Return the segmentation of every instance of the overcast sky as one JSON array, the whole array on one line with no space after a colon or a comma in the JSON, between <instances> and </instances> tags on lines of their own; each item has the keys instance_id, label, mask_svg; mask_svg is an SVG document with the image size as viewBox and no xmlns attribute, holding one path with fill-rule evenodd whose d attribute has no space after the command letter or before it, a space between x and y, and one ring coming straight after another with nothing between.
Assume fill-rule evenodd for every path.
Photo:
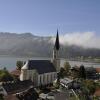
<instances>
[{"instance_id":1,"label":"overcast sky","mask_svg":"<svg viewBox=\"0 0 100 100\"><path fill-rule=\"evenodd\" d=\"M0 0L0 31L5 32L19 32L17 33L31 32L36 35L52 35L56 34L57 27L59 29L59 33L62 34L69 33L78 32L82 34L85 32L93 32L96 34L94 35L99 35L100 31L100 0Z\"/></svg>"}]
</instances>

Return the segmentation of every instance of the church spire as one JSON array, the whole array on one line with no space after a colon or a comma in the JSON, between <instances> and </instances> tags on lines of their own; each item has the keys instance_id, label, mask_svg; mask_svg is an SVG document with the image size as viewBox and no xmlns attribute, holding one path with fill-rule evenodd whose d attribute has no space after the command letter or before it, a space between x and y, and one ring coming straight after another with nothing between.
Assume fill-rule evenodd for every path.
<instances>
[{"instance_id":1,"label":"church spire","mask_svg":"<svg viewBox=\"0 0 100 100\"><path fill-rule=\"evenodd\" d=\"M59 41L59 36L58 31L57 29L56 41L55 42L55 46L56 50L59 50L60 46Z\"/></svg>"},{"instance_id":2,"label":"church spire","mask_svg":"<svg viewBox=\"0 0 100 100\"><path fill-rule=\"evenodd\" d=\"M59 38L58 29L57 32L56 39L53 51L53 63L57 71L59 71L60 66L59 68L60 65L59 54L60 45L59 42Z\"/></svg>"}]
</instances>

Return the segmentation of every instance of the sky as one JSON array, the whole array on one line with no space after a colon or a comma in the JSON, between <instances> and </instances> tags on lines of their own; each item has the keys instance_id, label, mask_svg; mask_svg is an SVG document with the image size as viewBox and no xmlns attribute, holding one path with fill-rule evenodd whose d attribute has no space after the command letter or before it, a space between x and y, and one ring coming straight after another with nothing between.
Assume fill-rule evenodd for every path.
<instances>
[{"instance_id":1,"label":"sky","mask_svg":"<svg viewBox=\"0 0 100 100\"><path fill-rule=\"evenodd\" d=\"M3 32L22 33L26 32L30 32L34 34L35 35L41 35L45 36L50 35L55 35L58 28L60 34L62 35L63 34L65 35L67 33L74 33L79 32L77 33L82 34L86 33L91 32L95 34L97 37L100 33L100 0L0 0L0 31Z\"/></svg>"}]
</instances>

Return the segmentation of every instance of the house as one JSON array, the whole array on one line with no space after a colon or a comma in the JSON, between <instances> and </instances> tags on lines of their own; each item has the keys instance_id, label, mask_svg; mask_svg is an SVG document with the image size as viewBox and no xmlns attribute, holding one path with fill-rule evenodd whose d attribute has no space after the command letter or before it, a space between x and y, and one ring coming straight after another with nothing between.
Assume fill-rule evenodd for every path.
<instances>
[{"instance_id":1,"label":"house","mask_svg":"<svg viewBox=\"0 0 100 100\"><path fill-rule=\"evenodd\" d=\"M60 79L60 83L61 87L64 87L66 89L80 89L81 86L80 83L74 80L72 80L68 78L62 78L64 79Z\"/></svg>"},{"instance_id":2,"label":"house","mask_svg":"<svg viewBox=\"0 0 100 100\"><path fill-rule=\"evenodd\" d=\"M37 92L34 88L35 87L30 87L30 88L23 92L15 94L17 95L15 96L19 99L17 100L37 100L39 98L39 94Z\"/></svg>"},{"instance_id":3,"label":"house","mask_svg":"<svg viewBox=\"0 0 100 100\"><path fill-rule=\"evenodd\" d=\"M86 78L89 79L95 79L93 80L98 79L98 77L96 73L97 73L96 70L96 68L92 67L87 67L86 69L85 67L86 74Z\"/></svg>"},{"instance_id":4,"label":"house","mask_svg":"<svg viewBox=\"0 0 100 100\"><path fill-rule=\"evenodd\" d=\"M60 83L61 87L66 87L64 88L68 89L68 85L72 83L74 81L68 78L62 78L64 79L60 79Z\"/></svg>"},{"instance_id":5,"label":"house","mask_svg":"<svg viewBox=\"0 0 100 100\"><path fill-rule=\"evenodd\" d=\"M69 100L69 96L71 92L70 90L65 92L63 91L52 91L46 94L42 93L39 95L40 100Z\"/></svg>"},{"instance_id":6,"label":"house","mask_svg":"<svg viewBox=\"0 0 100 100\"><path fill-rule=\"evenodd\" d=\"M24 80L26 81L19 81L13 82L15 81L9 82L5 82L0 84L0 94L6 95L5 96L14 94L24 91L30 87L31 86L33 86L33 82L29 80Z\"/></svg>"},{"instance_id":7,"label":"house","mask_svg":"<svg viewBox=\"0 0 100 100\"><path fill-rule=\"evenodd\" d=\"M100 75L100 68L96 68L96 73Z\"/></svg>"},{"instance_id":8,"label":"house","mask_svg":"<svg viewBox=\"0 0 100 100\"><path fill-rule=\"evenodd\" d=\"M26 100L33 100L33 97L35 99L34 100L38 100L36 99L35 98L38 98L38 94L34 88L33 83L33 82L29 80L25 80L25 81L10 82L2 83L0 86L0 94L3 94L4 98L4 100L23 100L21 99ZM30 99L27 99L28 98Z\"/></svg>"},{"instance_id":9,"label":"house","mask_svg":"<svg viewBox=\"0 0 100 100\"><path fill-rule=\"evenodd\" d=\"M33 82L29 80L24 80L26 81L17 81L15 82L13 81L0 83L0 95L1 93L4 97L4 100L19 100L16 96L17 93L19 93L19 94L26 91L27 90L31 88L29 87L33 87Z\"/></svg>"},{"instance_id":10,"label":"house","mask_svg":"<svg viewBox=\"0 0 100 100\"><path fill-rule=\"evenodd\" d=\"M99 79L100 76L98 75L100 71L99 68L89 67L85 67L86 80L87 79L91 79L96 80L94 79ZM71 67L71 72L73 77L78 77L79 75L80 69L81 68L76 66L72 68Z\"/></svg>"},{"instance_id":11,"label":"house","mask_svg":"<svg viewBox=\"0 0 100 100\"><path fill-rule=\"evenodd\" d=\"M20 79L21 81L28 80L30 79L34 84L34 86L48 85L49 84L53 83L53 82L57 77L57 72L59 71L60 67L59 51L60 47L59 42L59 38L58 31L57 29L57 34L55 43L53 51L53 58L50 60L28 60L26 63L21 69Z\"/></svg>"}]
</instances>

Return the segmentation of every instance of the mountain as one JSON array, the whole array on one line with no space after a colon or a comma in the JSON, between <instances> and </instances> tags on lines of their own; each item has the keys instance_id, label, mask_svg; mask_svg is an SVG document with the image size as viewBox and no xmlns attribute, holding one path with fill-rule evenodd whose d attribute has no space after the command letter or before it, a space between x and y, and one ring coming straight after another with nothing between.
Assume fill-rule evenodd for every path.
<instances>
[{"instance_id":1,"label":"mountain","mask_svg":"<svg viewBox=\"0 0 100 100\"><path fill-rule=\"evenodd\" d=\"M17 33L0 32L0 55L4 55L17 56L35 56L44 57L48 57L52 56L52 52L53 48L54 45L52 39L54 37L45 37L32 35L31 33L15 34ZM100 57L100 49L92 48L84 48L80 46L73 45L69 45L65 44L67 45L61 45L60 54L61 57L72 57L83 56L87 56Z\"/></svg>"}]
</instances>

